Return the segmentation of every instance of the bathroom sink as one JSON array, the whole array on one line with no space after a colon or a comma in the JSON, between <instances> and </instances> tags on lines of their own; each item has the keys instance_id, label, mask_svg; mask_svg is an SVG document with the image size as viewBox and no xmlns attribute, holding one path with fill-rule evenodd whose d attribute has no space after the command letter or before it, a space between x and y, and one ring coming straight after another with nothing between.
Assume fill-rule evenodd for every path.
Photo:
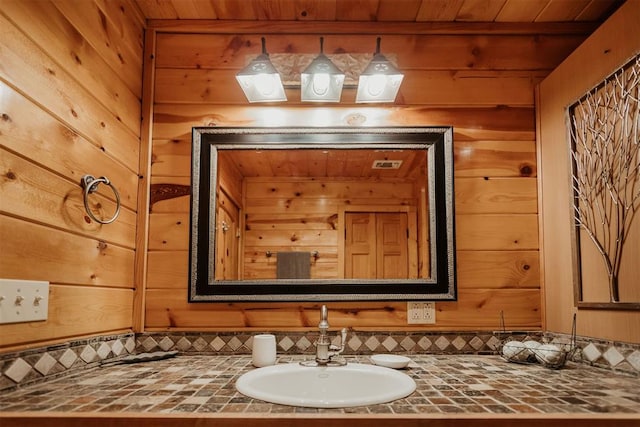
<instances>
[{"instance_id":1,"label":"bathroom sink","mask_svg":"<svg viewBox=\"0 0 640 427\"><path fill-rule=\"evenodd\" d=\"M325 408L341 408L376 404L388 402L405 397L412 393L416 387L414 380L405 374L389 368L364 364L350 363L345 366L322 366L308 367L293 362L260 368L244 373L236 382L236 387L239 392L249 397L273 403L302 407Z\"/></svg>"}]
</instances>

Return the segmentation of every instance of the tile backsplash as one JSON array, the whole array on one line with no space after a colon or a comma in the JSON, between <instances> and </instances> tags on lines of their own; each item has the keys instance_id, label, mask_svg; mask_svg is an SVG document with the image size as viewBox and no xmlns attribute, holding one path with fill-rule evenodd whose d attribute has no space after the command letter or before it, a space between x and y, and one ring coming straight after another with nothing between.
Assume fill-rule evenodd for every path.
<instances>
[{"instance_id":1,"label":"tile backsplash","mask_svg":"<svg viewBox=\"0 0 640 427\"><path fill-rule=\"evenodd\" d=\"M73 372L117 361L128 355L161 351L178 351L182 354L204 355L247 354L251 352L252 336L257 333L237 332L150 332L150 333L103 336L40 348L0 354L0 391L40 382ZM379 332L349 331L344 354L357 355L366 355L378 353L433 354L497 354L503 341L514 339L523 341L529 339L552 342L571 342L570 335L536 332L439 332ZM576 336L576 346L581 349L574 358L574 362L583 363L597 367L640 376L640 344L622 343ZM314 342L317 338L317 331L304 332L275 332L278 354L313 354L315 350ZM340 344L338 335L334 335L333 344Z\"/></svg>"}]
</instances>

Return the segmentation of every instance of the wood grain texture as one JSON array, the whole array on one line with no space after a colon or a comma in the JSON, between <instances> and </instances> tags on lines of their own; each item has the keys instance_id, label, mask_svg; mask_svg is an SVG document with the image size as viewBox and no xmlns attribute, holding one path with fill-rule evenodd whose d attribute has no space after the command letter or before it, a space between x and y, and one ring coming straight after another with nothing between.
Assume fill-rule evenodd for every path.
<instances>
[{"instance_id":1,"label":"wood grain texture","mask_svg":"<svg viewBox=\"0 0 640 427\"><path fill-rule=\"evenodd\" d=\"M589 91L640 51L640 2L627 2L584 44L577 50L541 84L539 99L539 158L542 165L540 193L544 201L540 217L542 225L542 244L541 261L544 266L543 278L545 299L546 326L550 331L567 333L571 332L573 313L577 312L577 334L605 339L638 343L640 339L640 316L637 310L625 311L576 309L574 298L571 238L570 174L564 109ZM637 289L640 270L637 259L631 263L628 272L632 288ZM594 251L584 256L583 264L602 264L601 257ZM600 279L604 284L608 281L604 274ZM635 225L640 225L636 216Z\"/></svg>"},{"instance_id":2,"label":"wood grain texture","mask_svg":"<svg viewBox=\"0 0 640 427\"><path fill-rule=\"evenodd\" d=\"M538 251L494 251L458 250L457 255L457 284L460 289L473 288L540 288L540 271Z\"/></svg>"},{"instance_id":3,"label":"wood grain texture","mask_svg":"<svg viewBox=\"0 0 640 427\"><path fill-rule=\"evenodd\" d=\"M389 34L385 36L381 48L398 58L398 64L404 69L442 70L550 70L583 40L583 36L521 35L423 35L415 34L410 36ZM247 59L256 56L260 51L260 37L249 34L193 34L159 33L158 38L157 68L220 69L237 70L246 65ZM308 34L296 34L295 38L282 34L273 34L268 37L269 53L314 54L318 51L318 36ZM362 47L372 45L373 39L368 35L352 34L348 37L328 34L324 36L324 51L330 58L333 53L369 53L372 49Z\"/></svg>"},{"instance_id":4,"label":"wood grain texture","mask_svg":"<svg viewBox=\"0 0 640 427\"><path fill-rule=\"evenodd\" d=\"M233 303L187 304L186 289L149 289L147 297L147 328L154 330L183 329L187 330L210 329L216 330L273 329L283 330L304 328L313 329L317 327L319 305L314 303ZM470 289L460 291L460 299L456 302L435 303L437 323L433 325L420 325L419 329L438 330L494 330L500 327L500 310L504 310L509 328L540 329L540 291L536 289ZM406 302L335 302L330 304L332 327L407 329Z\"/></svg>"},{"instance_id":5,"label":"wood grain texture","mask_svg":"<svg viewBox=\"0 0 640 427\"><path fill-rule=\"evenodd\" d=\"M549 21L585 21L601 19L606 15L606 11L616 4L616 0L599 0L595 2L588 0L572 0L570 7L561 7L565 0L547 1L549 0L403 0L400 8L397 0L316 0L271 2L267 0L256 0L241 6L237 0L218 0L214 3L204 0L169 0L161 2L149 0L136 0L138 5L149 19L183 19L228 20L232 19L286 21L329 21L400 22L404 24L423 21L468 22L516 21L522 23L538 21L541 12L550 2L552 6L545 9L544 18Z\"/></svg>"},{"instance_id":6,"label":"wood grain texture","mask_svg":"<svg viewBox=\"0 0 640 427\"><path fill-rule=\"evenodd\" d=\"M456 219L456 249L461 250L525 250L538 249L538 235L537 214L457 214Z\"/></svg>"},{"instance_id":7,"label":"wood grain texture","mask_svg":"<svg viewBox=\"0 0 640 427\"><path fill-rule=\"evenodd\" d=\"M88 238L65 232L49 227L32 223L2 215L0 218L3 255L0 259L0 268L4 277L31 280L47 280L52 282L93 286L133 287L133 250L120 247L101 240Z\"/></svg>"},{"instance_id":8,"label":"wood grain texture","mask_svg":"<svg viewBox=\"0 0 640 427\"><path fill-rule=\"evenodd\" d=\"M527 303L515 303L515 317L527 318L519 324L541 327L539 279L537 259L537 206L533 103L533 85L538 81L544 61L554 62L551 56L508 61L506 52L517 45L536 50L535 43L530 37L496 38L443 36L440 40L447 48L426 40L426 47L414 42L418 38L392 37L391 45L401 55L410 56L414 69L408 69L406 90L397 101L408 106L355 108L343 105L324 110L321 123L310 113L313 109L296 105L297 93L290 93L290 103L277 109L279 121L305 126L351 126L355 123L377 126L453 125L456 184L456 205L459 217L457 244L460 251L471 254L461 268L463 280L460 288L472 291L460 297L459 306L448 306L456 315L444 313L436 328L470 328L465 316L476 319L473 307L509 297L481 297L473 292L513 292L525 290ZM191 126L271 126L274 108L259 106L246 107L233 78L234 63L251 54L251 37L163 32L158 42L158 80L154 122L154 183L185 181L189 172ZM334 237L331 246L324 245L335 224L332 219L339 206L346 204L389 204L395 198L399 204L417 204L416 195L376 185L374 198L366 198L366 183L348 190L333 183L290 184L269 179L260 185L245 185L244 212L247 216L244 238L246 262L244 268L247 279L275 275L275 258L266 257L266 251L314 248L321 252L314 277L325 277L340 268ZM163 324L175 329L252 327L254 320L245 321L240 313L219 313L224 305L215 304L201 317L200 308L169 310L152 293L183 289L187 282L185 266L178 265L186 256L188 236L179 232L188 212L188 199L180 198L157 205L167 215L153 216L150 237L153 246L150 257L164 260L167 279L149 271L156 285L149 289L147 328L156 328L161 315ZM384 303L354 303L361 327L407 328L406 320L384 319ZM283 328L296 317L302 305L275 304L264 322ZM245 173L266 176L265 166L245 158ZM313 37L299 37L290 46L291 52L302 51L313 44ZM454 54L429 62L427 53L446 48L459 53L462 59ZM340 42L356 51L366 38L356 38ZM296 158L287 163L296 167L288 173L297 174L304 159ZM559 38L541 38L557 47L571 40ZM174 262L159 251L183 255ZM220 49L202 51L205 40ZM285 41L276 35L273 45L277 49ZM480 321L476 328L495 328ZM274 220L273 211L284 215ZM421 54L407 55L419 48ZM350 94L342 96L348 105Z\"/></svg>"},{"instance_id":9,"label":"wood grain texture","mask_svg":"<svg viewBox=\"0 0 640 427\"><path fill-rule=\"evenodd\" d=\"M106 227L90 218L85 210L83 190L78 183L71 183L26 160L0 148L0 176L4 177L0 182L3 196L1 205L3 213L77 233L114 243L132 249L136 246L133 237L135 233L135 213L127 209L121 209L118 221L113 223L113 227ZM116 210L115 196L109 187L101 186L97 192L89 196L88 203L92 213L98 218L111 218Z\"/></svg>"},{"instance_id":10,"label":"wood grain texture","mask_svg":"<svg viewBox=\"0 0 640 427\"><path fill-rule=\"evenodd\" d=\"M77 183L79 189L81 176L88 173L100 176L107 176L119 192L123 207L136 209L138 176L123 164L96 146L24 96L0 81L0 91L4 94L0 98L0 108L2 112L0 127L2 138L0 145L16 153L22 154L32 162L72 181ZM99 169L94 170L90 165L100 165Z\"/></svg>"},{"instance_id":11,"label":"wood grain texture","mask_svg":"<svg viewBox=\"0 0 640 427\"><path fill-rule=\"evenodd\" d=\"M70 2L43 1L3 2L0 22L2 61L0 65L0 127L1 185L0 212L1 277L52 282L48 321L0 326L3 348L29 348L103 334L132 331L132 318L138 199L138 176L140 140L141 72L143 19L129 0ZM110 225L99 225L89 219L84 210L80 180L84 174L109 177L121 195L122 208L119 218ZM100 186L98 193L91 195L89 203L98 216L110 216L115 210L115 198L108 186Z\"/></svg>"},{"instance_id":12,"label":"wood grain texture","mask_svg":"<svg viewBox=\"0 0 640 427\"><path fill-rule=\"evenodd\" d=\"M91 334L96 335L107 332L131 328L133 300L133 291L129 289L121 289L94 287L79 287L55 284L51 284L49 290L49 312L47 321L9 324L2 325L2 332L0 340L0 349L18 344L32 344L33 342L49 340L53 337L66 338Z\"/></svg>"},{"instance_id":13,"label":"wood grain texture","mask_svg":"<svg viewBox=\"0 0 640 427\"><path fill-rule=\"evenodd\" d=\"M408 69L404 71L405 76L396 100L398 105L419 105L424 104L458 106L531 106L533 102L533 88L548 73L533 71L437 71ZM246 99L235 79L236 70L225 70L219 69L207 70L197 69L157 68L155 103L189 103L193 102L213 104L246 104ZM341 102L346 105L355 104L356 89L346 88L342 91ZM289 105L300 104L300 89L285 89Z\"/></svg>"},{"instance_id":14,"label":"wood grain texture","mask_svg":"<svg viewBox=\"0 0 640 427\"><path fill-rule=\"evenodd\" d=\"M456 177L535 177L537 172L537 165L534 141L498 141L476 140L455 140L454 147L455 168L454 172Z\"/></svg>"},{"instance_id":15,"label":"wood grain texture","mask_svg":"<svg viewBox=\"0 0 640 427\"><path fill-rule=\"evenodd\" d=\"M535 139L535 117L533 107L520 108L498 107L477 108L467 107L454 108L450 107L409 106L379 107L335 107L323 110L320 119L310 113L309 107L301 108L281 107L277 109L284 119L300 126L353 126L354 123L381 126L449 126L454 125L454 145L462 141L474 142L479 140L502 141L528 141L532 143ZM265 106L245 106L227 105L217 106L199 103L194 100L194 104L159 104L154 107L154 139L191 141L191 128L201 126L268 126L273 123L273 107ZM523 151L516 146L514 150ZM496 152L496 159L501 156Z\"/></svg>"},{"instance_id":16,"label":"wood grain texture","mask_svg":"<svg viewBox=\"0 0 640 427\"><path fill-rule=\"evenodd\" d=\"M101 104L94 98L89 87L79 85L70 71L66 70L56 63L54 59L48 56L46 46L38 46L15 26L4 17L0 15L0 26L1 30L0 45L3 51L2 74L3 80L31 99L37 99L40 105L45 105L45 109L67 126L79 133L93 144L125 164L132 171L137 171L139 135L130 130L119 121L116 115Z\"/></svg>"},{"instance_id":17,"label":"wood grain texture","mask_svg":"<svg viewBox=\"0 0 640 427\"><path fill-rule=\"evenodd\" d=\"M3 13L12 21L21 23L21 30L28 34L35 43L41 46L47 46L48 55L57 60L65 70L71 70L76 78L92 90L92 94L134 133L138 133L140 126L139 114L135 114L140 110L140 87L136 92L125 83L91 44L87 42L74 26L56 7L53 3L46 1L30 2L8 1L3 3ZM134 88L139 85L139 77L136 76Z\"/></svg>"},{"instance_id":18,"label":"wood grain texture","mask_svg":"<svg viewBox=\"0 0 640 427\"><path fill-rule=\"evenodd\" d=\"M52 0L57 9L68 19L87 42L93 47L115 73L125 82L132 92L140 98L142 93L143 33L141 23L128 21L125 8L103 7L107 4L92 1L76 2L72 0Z\"/></svg>"},{"instance_id":19,"label":"wood grain texture","mask_svg":"<svg viewBox=\"0 0 640 427\"><path fill-rule=\"evenodd\" d=\"M457 214L511 213L515 214L524 213L536 213L537 205L536 182L535 178L490 178L456 178L455 183L455 208Z\"/></svg>"}]
</instances>

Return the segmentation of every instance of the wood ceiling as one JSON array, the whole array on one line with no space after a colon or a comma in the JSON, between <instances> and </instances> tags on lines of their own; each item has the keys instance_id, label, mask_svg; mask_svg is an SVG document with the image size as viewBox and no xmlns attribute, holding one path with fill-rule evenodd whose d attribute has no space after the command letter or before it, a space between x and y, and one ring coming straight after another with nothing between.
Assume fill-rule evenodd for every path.
<instances>
[{"instance_id":1,"label":"wood ceiling","mask_svg":"<svg viewBox=\"0 0 640 427\"><path fill-rule=\"evenodd\" d=\"M272 177L339 178L389 180L403 180L426 179L427 159L426 150L385 150L363 149L308 149L306 150L221 150L219 154L223 164L233 164L238 173L244 178L251 177ZM373 167L374 162L388 163L388 161L399 161L398 168Z\"/></svg>"},{"instance_id":2,"label":"wood ceiling","mask_svg":"<svg viewBox=\"0 0 640 427\"><path fill-rule=\"evenodd\" d=\"M307 21L419 22L492 22L501 23L582 22L601 22L625 0L135 0L147 19L189 19L234 20Z\"/></svg>"}]
</instances>

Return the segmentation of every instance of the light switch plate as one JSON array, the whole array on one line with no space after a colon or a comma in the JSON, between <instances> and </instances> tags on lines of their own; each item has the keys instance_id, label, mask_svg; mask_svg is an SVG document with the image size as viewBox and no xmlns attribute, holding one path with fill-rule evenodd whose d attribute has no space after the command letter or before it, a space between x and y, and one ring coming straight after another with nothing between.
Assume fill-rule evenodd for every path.
<instances>
[{"instance_id":1,"label":"light switch plate","mask_svg":"<svg viewBox=\"0 0 640 427\"><path fill-rule=\"evenodd\" d=\"M0 279L0 324L39 321L47 320L48 314L49 290L49 282L7 279Z\"/></svg>"}]
</instances>

